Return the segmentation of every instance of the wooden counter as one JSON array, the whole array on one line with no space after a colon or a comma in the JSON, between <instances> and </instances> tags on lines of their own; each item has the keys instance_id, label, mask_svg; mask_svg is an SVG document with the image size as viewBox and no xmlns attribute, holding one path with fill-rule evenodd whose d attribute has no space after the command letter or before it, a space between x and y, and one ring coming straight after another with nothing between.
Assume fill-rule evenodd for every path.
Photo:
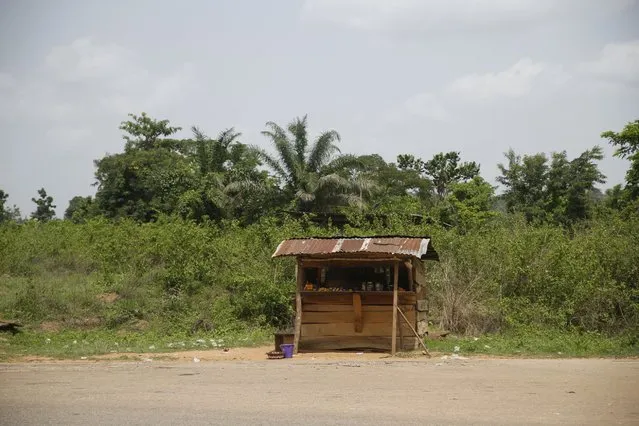
<instances>
[{"instance_id":1,"label":"wooden counter","mask_svg":"<svg viewBox=\"0 0 639 426\"><path fill-rule=\"evenodd\" d=\"M352 294L359 294L363 305L392 305L393 301L393 291L375 291L331 292L309 291L301 291L302 304L352 304ZM398 303L401 305L414 305L416 302L416 296L415 292L408 291L398 292Z\"/></svg>"},{"instance_id":2,"label":"wooden counter","mask_svg":"<svg viewBox=\"0 0 639 426\"><path fill-rule=\"evenodd\" d=\"M320 292L316 291L301 291L302 311L300 341L300 350L327 350L369 348L388 350L391 345L393 306L393 292L387 291ZM416 316L415 308L416 296L414 292L398 292L398 305L414 327ZM397 347L408 349L414 348L416 341L405 321L399 321Z\"/></svg>"}]
</instances>

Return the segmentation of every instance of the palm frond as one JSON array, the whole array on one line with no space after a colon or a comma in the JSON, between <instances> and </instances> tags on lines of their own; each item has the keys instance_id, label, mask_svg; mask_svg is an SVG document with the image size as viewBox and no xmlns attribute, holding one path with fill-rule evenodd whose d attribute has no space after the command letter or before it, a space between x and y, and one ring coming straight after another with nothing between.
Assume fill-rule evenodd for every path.
<instances>
[{"instance_id":1,"label":"palm frond","mask_svg":"<svg viewBox=\"0 0 639 426\"><path fill-rule=\"evenodd\" d=\"M291 182L295 185L301 180L302 171L300 165L297 163L296 156L289 141L284 139L279 139L274 142L275 148L284 167L287 171Z\"/></svg>"},{"instance_id":2,"label":"palm frond","mask_svg":"<svg viewBox=\"0 0 639 426\"><path fill-rule=\"evenodd\" d=\"M351 181L352 189L356 192L361 194L365 194L369 196L375 191L379 189L379 185L375 181L364 176L360 175L355 179Z\"/></svg>"},{"instance_id":3,"label":"palm frond","mask_svg":"<svg viewBox=\"0 0 639 426\"><path fill-rule=\"evenodd\" d=\"M270 121L265 124L265 125L269 130L262 131L262 134L269 136L272 140L279 139L288 139L288 138L284 129L274 122Z\"/></svg>"},{"instance_id":4,"label":"palm frond","mask_svg":"<svg viewBox=\"0 0 639 426\"><path fill-rule=\"evenodd\" d=\"M196 156L200 173L203 175L210 171L210 151L208 142L208 138L196 125L191 128L195 138L195 142Z\"/></svg>"},{"instance_id":5,"label":"palm frond","mask_svg":"<svg viewBox=\"0 0 639 426\"><path fill-rule=\"evenodd\" d=\"M204 181L203 181L206 188L215 188L221 190L224 186L224 173L211 172L206 175Z\"/></svg>"},{"instance_id":6,"label":"palm frond","mask_svg":"<svg viewBox=\"0 0 639 426\"><path fill-rule=\"evenodd\" d=\"M250 193L263 192L265 188L263 184L250 179L241 179L232 182L225 186L223 191L227 194L243 194Z\"/></svg>"},{"instance_id":7,"label":"palm frond","mask_svg":"<svg viewBox=\"0 0 639 426\"><path fill-rule=\"evenodd\" d=\"M321 176L318 180L317 185L318 189L330 188L336 190L347 191L351 188L352 184L350 180L343 177L335 173L327 175Z\"/></svg>"},{"instance_id":8,"label":"palm frond","mask_svg":"<svg viewBox=\"0 0 639 426\"><path fill-rule=\"evenodd\" d=\"M207 140L208 138L208 136L201 131L197 126L193 126L192 125L191 130L196 140Z\"/></svg>"},{"instance_id":9,"label":"palm frond","mask_svg":"<svg viewBox=\"0 0 639 426\"><path fill-rule=\"evenodd\" d=\"M303 170L306 164L306 150L308 145L307 130L307 114L301 120L299 117L289 124L288 127L289 132L294 136L294 145L298 163Z\"/></svg>"},{"instance_id":10,"label":"palm frond","mask_svg":"<svg viewBox=\"0 0 639 426\"><path fill-rule=\"evenodd\" d=\"M261 148L253 145L249 146L249 147L266 166L270 168L286 182L290 184L289 175L284 169L279 161Z\"/></svg>"},{"instance_id":11,"label":"palm frond","mask_svg":"<svg viewBox=\"0 0 639 426\"><path fill-rule=\"evenodd\" d=\"M312 193L301 190L296 191L296 197L302 201L305 202L311 202L315 200L316 199L316 195Z\"/></svg>"},{"instance_id":12,"label":"palm frond","mask_svg":"<svg viewBox=\"0 0 639 426\"><path fill-rule=\"evenodd\" d=\"M266 125L270 130L263 131L262 134L268 137L274 145L280 160L280 168L287 171L286 181L295 186L301 177L302 169L297 161L293 145L290 141L285 132L280 126L273 122L267 122Z\"/></svg>"},{"instance_id":13,"label":"palm frond","mask_svg":"<svg viewBox=\"0 0 639 426\"><path fill-rule=\"evenodd\" d=\"M323 168L324 173L339 173L347 169L355 169L360 170L364 168L364 163L357 156L349 154L345 154L337 157L333 159L327 164Z\"/></svg>"},{"instance_id":14,"label":"palm frond","mask_svg":"<svg viewBox=\"0 0 639 426\"><path fill-rule=\"evenodd\" d=\"M308 168L313 171L317 171L328 162L335 153L341 152L334 142L341 140L340 136L335 130L331 130L322 133L317 139L312 148L308 160Z\"/></svg>"},{"instance_id":15,"label":"palm frond","mask_svg":"<svg viewBox=\"0 0 639 426\"><path fill-rule=\"evenodd\" d=\"M362 198L354 194L339 194L338 197L342 204L359 208L365 208L367 204L366 203Z\"/></svg>"},{"instance_id":16,"label":"palm frond","mask_svg":"<svg viewBox=\"0 0 639 426\"><path fill-rule=\"evenodd\" d=\"M221 145L226 149L236 141L243 133L235 132L234 126L220 132L217 138Z\"/></svg>"}]
</instances>

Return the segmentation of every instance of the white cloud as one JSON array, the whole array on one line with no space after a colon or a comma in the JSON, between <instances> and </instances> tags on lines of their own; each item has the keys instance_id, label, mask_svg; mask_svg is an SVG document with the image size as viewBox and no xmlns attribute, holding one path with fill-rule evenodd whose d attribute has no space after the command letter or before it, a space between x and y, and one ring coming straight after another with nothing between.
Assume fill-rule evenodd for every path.
<instances>
[{"instance_id":1,"label":"white cloud","mask_svg":"<svg viewBox=\"0 0 639 426\"><path fill-rule=\"evenodd\" d=\"M57 145L58 148L67 149L75 149L90 140L94 132L85 124L79 124L78 127L70 127L62 124L60 125L55 125L47 130L46 135L48 139L59 141Z\"/></svg>"},{"instance_id":2,"label":"white cloud","mask_svg":"<svg viewBox=\"0 0 639 426\"><path fill-rule=\"evenodd\" d=\"M454 80L447 89L450 94L461 97L466 100L479 101L486 101L501 98L519 98L529 95L536 85L545 89L561 85L570 77L560 67L540 62L536 62L529 58L523 58L509 68L503 71L480 74L470 74Z\"/></svg>"},{"instance_id":3,"label":"white cloud","mask_svg":"<svg viewBox=\"0 0 639 426\"><path fill-rule=\"evenodd\" d=\"M306 0L302 13L305 18L332 22L357 29L372 30L430 30L473 29L515 24L522 22L532 22L557 17L568 17L572 19L618 12L635 3L637 0L614 0L585 2L581 0L445 0Z\"/></svg>"},{"instance_id":4,"label":"white cloud","mask_svg":"<svg viewBox=\"0 0 639 426\"><path fill-rule=\"evenodd\" d=\"M527 95L531 90L533 82L545 69L545 65L541 63L536 63L527 57L517 62L513 66L506 70L494 73L478 74L470 74L459 78L451 83L449 90L455 94L472 99L490 99L500 97L519 97Z\"/></svg>"},{"instance_id":5,"label":"white cloud","mask_svg":"<svg viewBox=\"0 0 639 426\"><path fill-rule=\"evenodd\" d=\"M113 78L118 78L136 70L133 52L116 44L95 44L91 37L77 39L68 45L56 46L50 51L45 60L48 69L53 72L59 81L88 81Z\"/></svg>"},{"instance_id":6,"label":"white cloud","mask_svg":"<svg viewBox=\"0 0 639 426\"><path fill-rule=\"evenodd\" d=\"M466 75L454 80L440 91L419 93L410 97L386 114L387 121L396 122L401 122L412 117L418 117L443 122L452 121L457 110L466 102L484 103L501 99L514 99L529 96L536 92L540 94L546 94L563 85L571 78L560 66L540 62L536 62L529 58L523 58L506 70L481 74L475 73Z\"/></svg>"},{"instance_id":7,"label":"white cloud","mask_svg":"<svg viewBox=\"0 0 639 426\"><path fill-rule=\"evenodd\" d=\"M429 93L422 93L413 96L406 100L404 106L407 112L415 116L433 119L437 121L445 121L450 118L449 114L445 107L441 103L436 95Z\"/></svg>"},{"instance_id":8,"label":"white cloud","mask_svg":"<svg viewBox=\"0 0 639 426\"><path fill-rule=\"evenodd\" d=\"M11 74L0 72L0 90L9 90L14 88L16 83L15 80Z\"/></svg>"},{"instance_id":9,"label":"white cloud","mask_svg":"<svg viewBox=\"0 0 639 426\"><path fill-rule=\"evenodd\" d=\"M157 73L144 66L139 55L128 49L112 43L100 44L89 38L80 38L69 44L52 48L44 60L42 67L33 73L22 76L14 76L0 72L0 120L39 119L47 126L45 130L52 143L66 147L89 135L86 126L88 121L125 119L127 113L145 111L152 112L178 102L187 96L197 77L193 65L186 63L166 73Z\"/></svg>"},{"instance_id":10,"label":"white cloud","mask_svg":"<svg viewBox=\"0 0 639 426\"><path fill-rule=\"evenodd\" d=\"M447 121L451 118L449 113L436 94L425 92L411 96L399 105L386 113L385 118L387 121L397 123L412 117L437 121Z\"/></svg>"},{"instance_id":11,"label":"white cloud","mask_svg":"<svg viewBox=\"0 0 639 426\"><path fill-rule=\"evenodd\" d=\"M393 122L400 122L411 117L419 117L439 121L451 121L463 102L483 104L500 100L519 99L535 96L546 97L565 87L568 92L590 93L627 94L629 89L639 89L639 39L627 42L608 44L601 51L597 59L570 67L571 73L567 72L562 65L534 61L530 58L523 58L505 70L492 72L467 74L452 81L440 91L419 93L410 97L386 114L386 118ZM585 78L595 76L597 80Z\"/></svg>"},{"instance_id":12,"label":"white cloud","mask_svg":"<svg viewBox=\"0 0 639 426\"><path fill-rule=\"evenodd\" d=\"M623 43L614 43L608 44L604 47L595 61L581 63L578 69L585 74L620 83L639 83L639 40L634 40Z\"/></svg>"}]
</instances>

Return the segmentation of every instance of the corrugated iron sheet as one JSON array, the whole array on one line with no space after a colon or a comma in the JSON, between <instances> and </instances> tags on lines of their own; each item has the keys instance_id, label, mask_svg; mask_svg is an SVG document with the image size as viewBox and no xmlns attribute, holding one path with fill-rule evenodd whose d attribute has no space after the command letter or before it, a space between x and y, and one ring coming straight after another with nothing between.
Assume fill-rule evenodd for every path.
<instances>
[{"instance_id":1,"label":"corrugated iron sheet","mask_svg":"<svg viewBox=\"0 0 639 426\"><path fill-rule=\"evenodd\" d=\"M373 236L371 237L325 238L304 238L284 240L280 243L272 257L291 256L315 256L328 257L332 254L367 254L371 257L378 257L382 255L396 255L416 257L423 260L428 259L438 260L438 255L430 243L430 237L381 236Z\"/></svg>"}]
</instances>

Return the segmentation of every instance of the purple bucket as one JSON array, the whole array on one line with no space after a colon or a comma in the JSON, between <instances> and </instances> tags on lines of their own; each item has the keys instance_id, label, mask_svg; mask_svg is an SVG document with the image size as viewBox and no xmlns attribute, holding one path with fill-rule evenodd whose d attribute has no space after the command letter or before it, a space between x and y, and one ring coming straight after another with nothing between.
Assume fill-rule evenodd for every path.
<instances>
[{"instance_id":1,"label":"purple bucket","mask_svg":"<svg viewBox=\"0 0 639 426\"><path fill-rule=\"evenodd\" d=\"M293 353L294 345L292 344L282 344L281 343L280 348L282 351L285 359L286 358L291 358L293 357Z\"/></svg>"}]
</instances>

